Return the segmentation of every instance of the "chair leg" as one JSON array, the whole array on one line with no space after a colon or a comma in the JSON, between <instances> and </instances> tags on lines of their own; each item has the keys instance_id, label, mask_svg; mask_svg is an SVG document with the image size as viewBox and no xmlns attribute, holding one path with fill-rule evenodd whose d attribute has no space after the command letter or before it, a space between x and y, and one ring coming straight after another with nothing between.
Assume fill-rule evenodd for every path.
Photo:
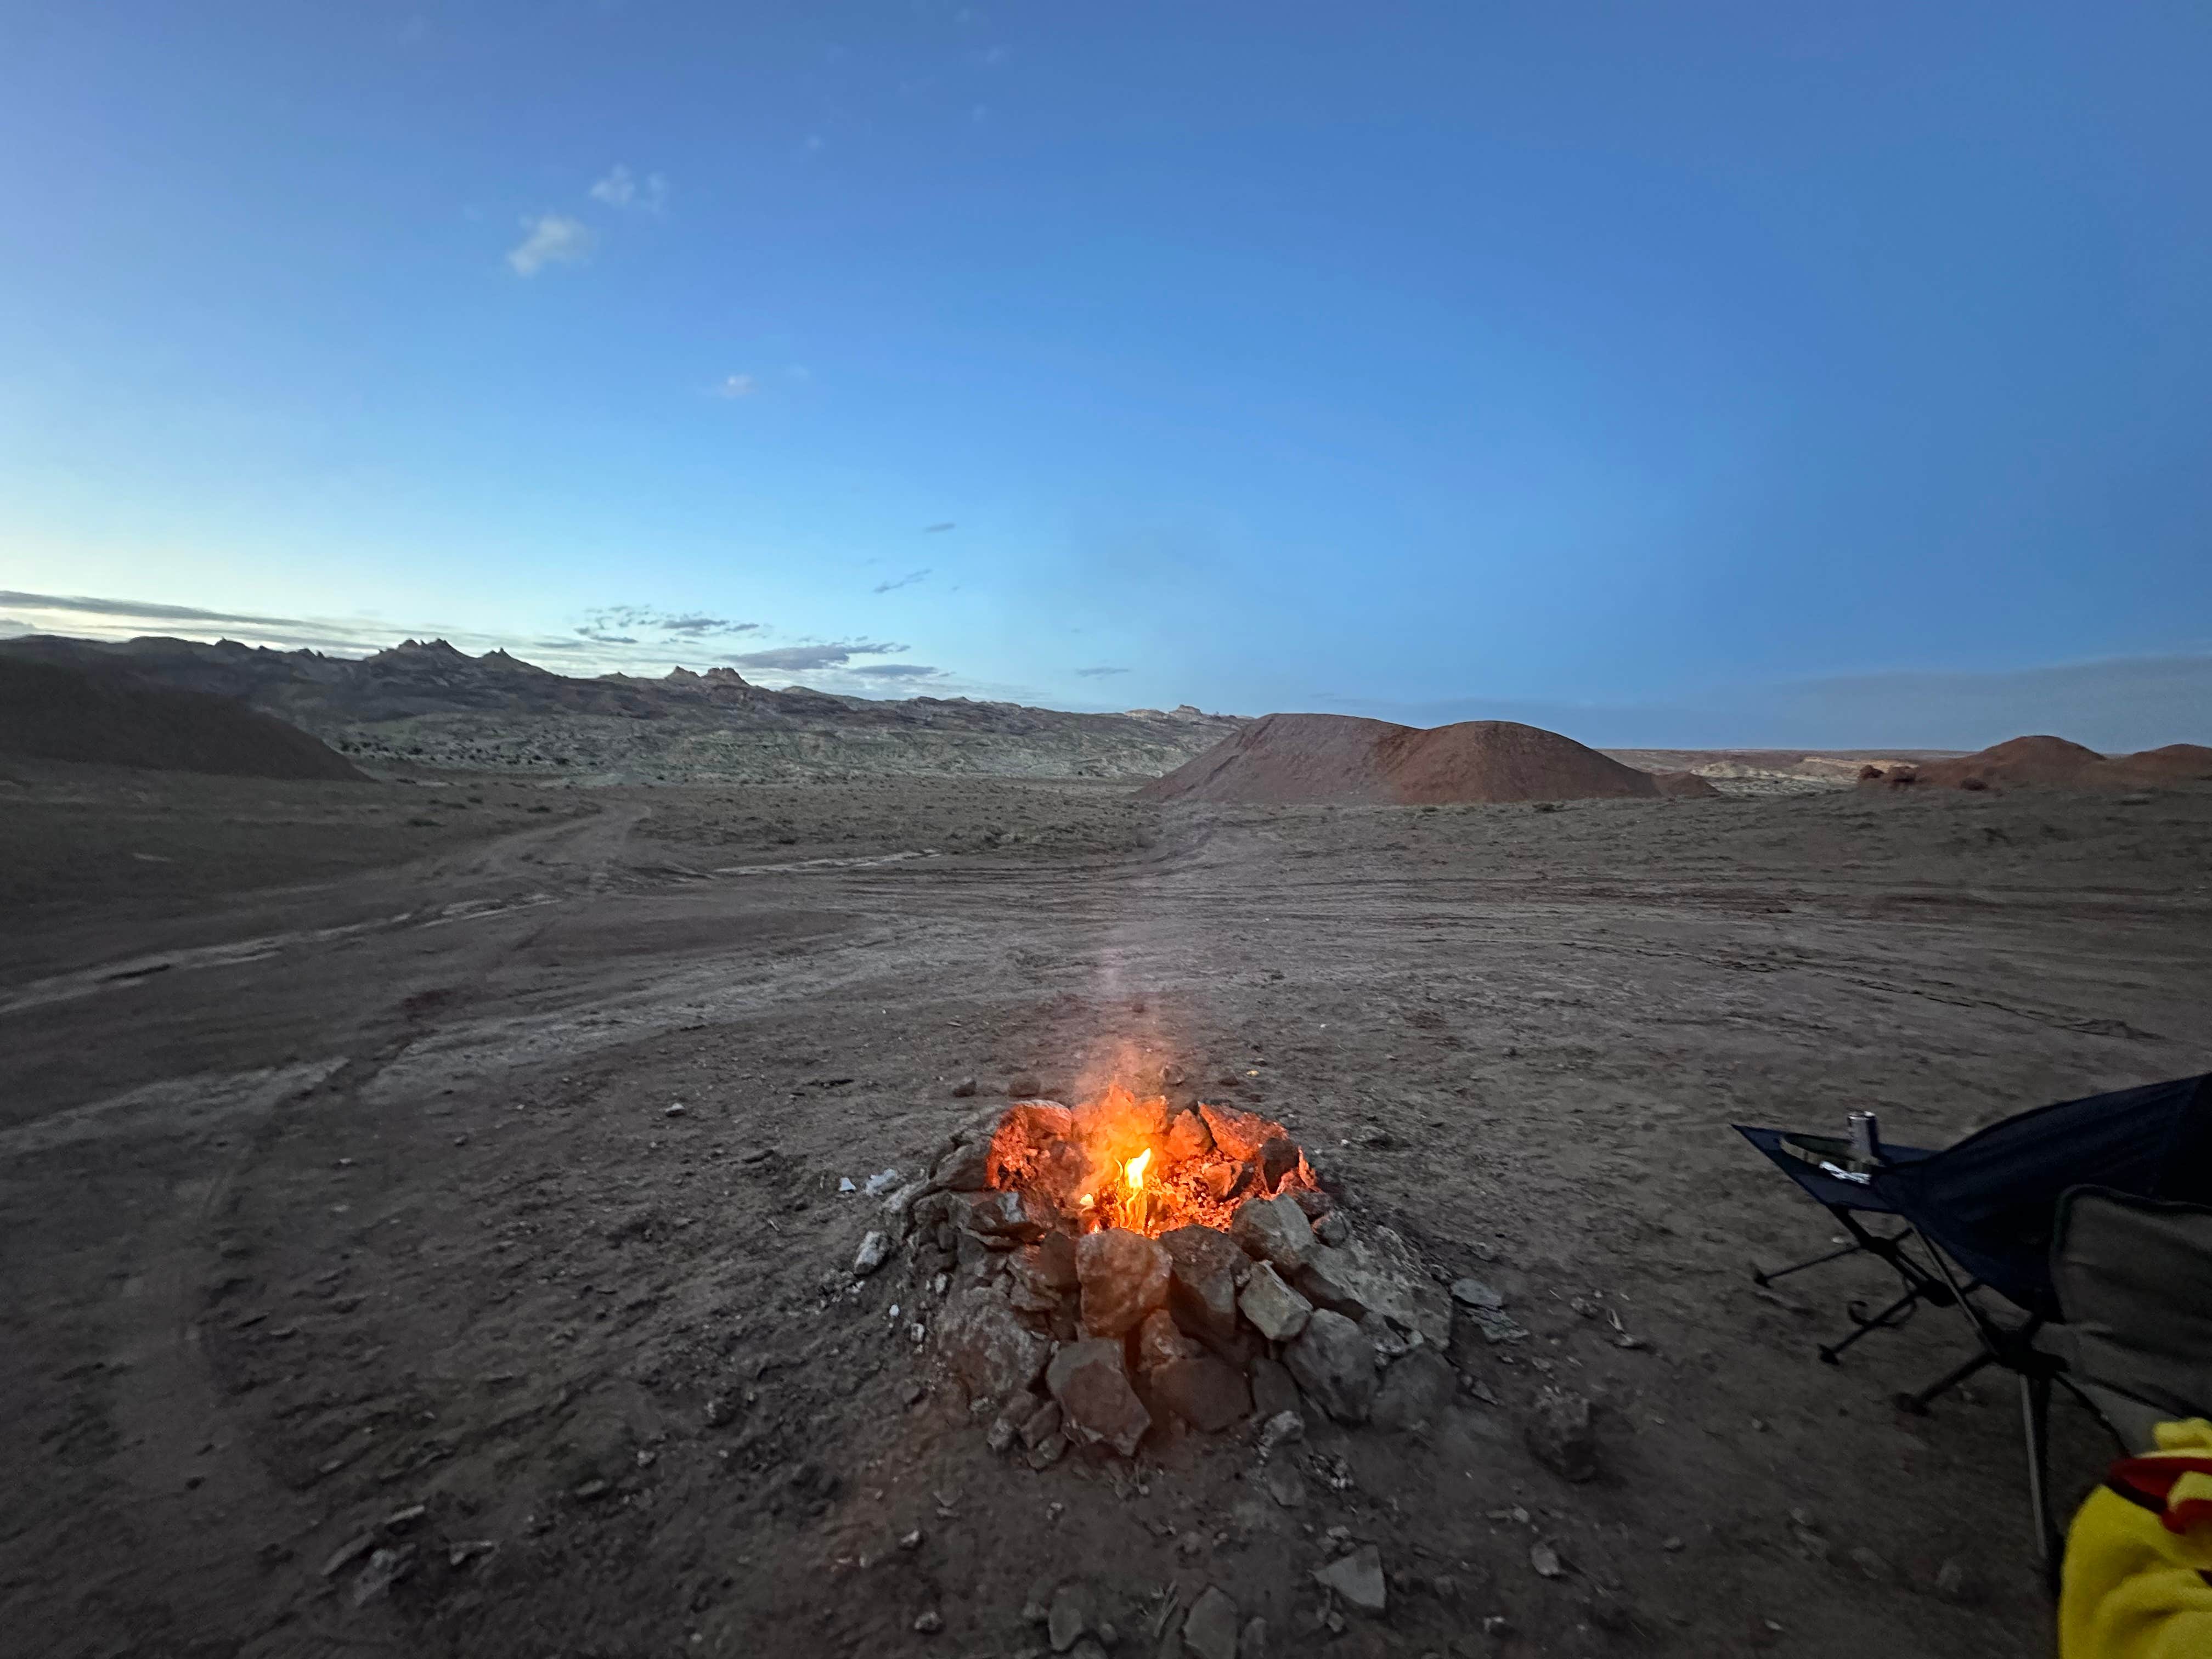
<instances>
[{"instance_id":1,"label":"chair leg","mask_svg":"<svg viewBox=\"0 0 2212 1659\"><path fill-rule=\"evenodd\" d=\"M1820 1346L1818 1351L1822 1361L1832 1364L1839 1363L1838 1357L1861 1339L1874 1331L1890 1328L1895 1316L1917 1302L1923 1292L1913 1288L1877 1314L1857 1321L1856 1329L1837 1344Z\"/></svg>"},{"instance_id":2,"label":"chair leg","mask_svg":"<svg viewBox=\"0 0 2212 1659\"><path fill-rule=\"evenodd\" d=\"M1995 1355L1984 1349L1974 1355L1931 1385L1916 1394L1900 1393L1893 1398L1898 1408L1916 1415L1925 1415L1929 1403L1995 1362Z\"/></svg>"},{"instance_id":3,"label":"chair leg","mask_svg":"<svg viewBox=\"0 0 2212 1659\"><path fill-rule=\"evenodd\" d=\"M1860 1252L1864 1247L1855 1242L1826 1253L1771 1272L1754 1268L1751 1276L1753 1283L1762 1287L1769 1286L1776 1280L1810 1267Z\"/></svg>"},{"instance_id":4,"label":"chair leg","mask_svg":"<svg viewBox=\"0 0 2212 1659\"><path fill-rule=\"evenodd\" d=\"M2027 1458L2031 1508L2039 1561L2049 1592L2055 1596L2059 1589L2060 1555L2051 1516L2049 1495L2049 1407L2051 1383L2047 1376L2029 1373L2021 1378L2022 1413Z\"/></svg>"}]
</instances>

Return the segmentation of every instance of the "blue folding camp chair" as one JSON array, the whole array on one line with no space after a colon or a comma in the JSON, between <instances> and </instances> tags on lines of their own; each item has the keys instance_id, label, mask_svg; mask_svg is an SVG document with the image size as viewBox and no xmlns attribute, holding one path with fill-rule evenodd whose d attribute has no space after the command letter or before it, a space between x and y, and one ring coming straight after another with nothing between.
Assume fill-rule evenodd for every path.
<instances>
[{"instance_id":1,"label":"blue folding camp chair","mask_svg":"<svg viewBox=\"0 0 2212 1659\"><path fill-rule=\"evenodd\" d=\"M2077 1188L2094 1187L2120 1197L2197 1206L2212 1205L2212 1073L2050 1104L2002 1121L1939 1152L1893 1147L1870 1171L1827 1170L1759 1138L1808 1140L1771 1131L1743 1131L1860 1241L1832 1255L1871 1249L1905 1276L1907 1293L1889 1312L1926 1302L1958 1307L1976 1340L1976 1351L1929 1387L1895 1397L1900 1409L1923 1414L1934 1401L1993 1364L2020 1376L2033 1505L2047 1568L2055 1565L2048 1500L2048 1401L2055 1384L2097 1408L2067 1375L2064 1361L2035 1339L2065 1316L2051 1278L2052 1244L2064 1197ZM1850 1212L1894 1214L1907 1225L1886 1239L1855 1222ZM1982 1291L2012 1305L2017 1318L1993 1310ZM1868 1319L1850 1340L1881 1322Z\"/></svg>"}]
</instances>

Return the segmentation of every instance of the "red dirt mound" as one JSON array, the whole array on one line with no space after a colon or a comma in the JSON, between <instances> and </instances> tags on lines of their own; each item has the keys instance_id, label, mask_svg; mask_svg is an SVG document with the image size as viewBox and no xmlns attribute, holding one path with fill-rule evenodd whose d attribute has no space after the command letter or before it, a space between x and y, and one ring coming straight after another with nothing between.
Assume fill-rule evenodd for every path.
<instances>
[{"instance_id":1,"label":"red dirt mound","mask_svg":"<svg viewBox=\"0 0 2212 1659\"><path fill-rule=\"evenodd\" d=\"M2212 779L2212 748L2181 743L2137 753L2107 757L2081 745L2051 736L2024 736L1999 744L1974 754L1912 766L1863 769L1859 781L1863 787L1929 787L1975 789L2044 787L2085 789L2125 789Z\"/></svg>"},{"instance_id":2,"label":"red dirt mound","mask_svg":"<svg viewBox=\"0 0 2212 1659\"><path fill-rule=\"evenodd\" d=\"M124 674L105 673L0 657L0 753L46 760L97 763L145 769L272 778L367 781L363 773L310 734L217 693L153 688Z\"/></svg>"},{"instance_id":3,"label":"red dirt mound","mask_svg":"<svg viewBox=\"0 0 2212 1659\"><path fill-rule=\"evenodd\" d=\"M1662 795L1681 799L1723 799L1723 793L1705 778L1693 772L1684 770L1656 772L1652 774Z\"/></svg>"},{"instance_id":4,"label":"red dirt mound","mask_svg":"<svg viewBox=\"0 0 2212 1659\"><path fill-rule=\"evenodd\" d=\"M1279 714L1262 718L1139 792L1150 799L1269 804L1363 803L1405 805L1657 796L1662 787L1653 775L1621 764L1557 733L1512 722L1476 720L1425 730L1352 716Z\"/></svg>"},{"instance_id":5,"label":"red dirt mound","mask_svg":"<svg viewBox=\"0 0 2212 1659\"><path fill-rule=\"evenodd\" d=\"M2176 744L2122 757L2112 763L2127 769L2144 783L2212 781L2212 747L2190 744Z\"/></svg>"}]
</instances>

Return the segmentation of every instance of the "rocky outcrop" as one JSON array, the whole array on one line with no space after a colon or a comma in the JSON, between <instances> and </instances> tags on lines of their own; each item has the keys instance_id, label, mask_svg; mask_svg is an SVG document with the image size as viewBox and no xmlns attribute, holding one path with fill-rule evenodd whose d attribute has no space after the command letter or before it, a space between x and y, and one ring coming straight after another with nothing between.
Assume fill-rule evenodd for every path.
<instances>
[{"instance_id":1,"label":"rocky outcrop","mask_svg":"<svg viewBox=\"0 0 2212 1659\"><path fill-rule=\"evenodd\" d=\"M1170 770L1246 722L1190 708L1085 714L954 697L885 701L754 685L727 666L651 678L619 674L587 678L554 673L498 650L471 657L443 641L409 641L363 659L158 637L111 643L33 635L0 641L0 655L76 668L125 668L148 687L205 692L238 700L315 736L353 761L414 767L505 770L617 781L769 781L856 775L1073 776L1145 780Z\"/></svg>"}]
</instances>

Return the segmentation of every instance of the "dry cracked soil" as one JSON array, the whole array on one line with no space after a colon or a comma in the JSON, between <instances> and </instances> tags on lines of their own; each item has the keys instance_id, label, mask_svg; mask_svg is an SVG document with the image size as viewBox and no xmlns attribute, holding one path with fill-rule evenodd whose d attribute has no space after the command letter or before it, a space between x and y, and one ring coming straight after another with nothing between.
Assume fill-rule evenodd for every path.
<instances>
[{"instance_id":1,"label":"dry cracked soil","mask_svg":"<svg viewBox=\"0 0 2212 1659\"><path fill-rule=\"evenodd\" d=\"M1893 1139L1937 1145L2028 1105L2212 1066L2212 793L1903 795L1420 809L1147 810L1109 785L916 780L753 789L557 790L449 775L368 785L272 784L49 766L0 781L0 1264L7 1291L0 1366L0 1650L54 1656L1006 1655L1045 1650L1056 1597L1080 1653L1176 1654L1181 1613L1216 1587L1264 1654L2014 1656L2047 1651L2011 1395L1987 1382L1911 1419L1888 1402L1960 1357L1966 1332L1940 1309L1821 1365L1848 1300L1883 1298L1877 1267L1839 1263L1760 1291L1747 1273L1823 1248L1831 1225L1729 1131L1736 1121L1832 1128L1870 1105ZM1438 1268L1495 1285L1528 1340L1453 1340L1468 1388L1415 1433L1329 1426L1261 1460L1253 1433L1156 1435L1130 1464L1073 1454L1041 1472L996 1455L909 1326L938 1305L903 1254L856 1285L845 1270L881 1206L838 1186L919 1162L1024 1072L1066 1097L1133 1054L1183 1065L1193 1096L1266 1110L1322 1155L1356 1224L1393 1224ZM1596 1478L1569 1484L1529 1453L1523 1429L1547 1386L1595 1401ZM1379 1618L1324 1597L1315 1571L1372 1544L1389 1588ZM2084 1491L2107 1454L2091 1427L2060 1412L2062 1495Z\"/></svg>"}]
</instances>

